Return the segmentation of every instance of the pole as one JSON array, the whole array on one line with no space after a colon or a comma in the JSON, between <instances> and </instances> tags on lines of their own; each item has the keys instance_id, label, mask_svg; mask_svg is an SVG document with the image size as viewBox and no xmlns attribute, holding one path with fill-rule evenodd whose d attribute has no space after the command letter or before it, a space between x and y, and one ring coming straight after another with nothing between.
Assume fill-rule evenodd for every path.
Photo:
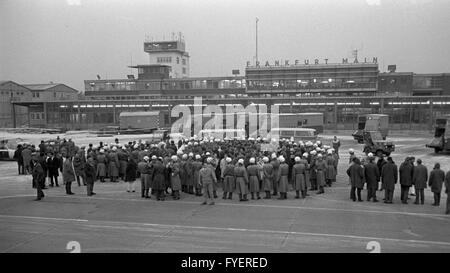
<instances>
[{"instance_id":1,"label":"pole","mask_svg":"<svg viewBox=\"0 0 450 273\"><path fill-rule=\"evenodd\" d=\"M256 63L258 63L258 23L259 19L257 17L256 19Z\"/></svg>"}]
</instances>

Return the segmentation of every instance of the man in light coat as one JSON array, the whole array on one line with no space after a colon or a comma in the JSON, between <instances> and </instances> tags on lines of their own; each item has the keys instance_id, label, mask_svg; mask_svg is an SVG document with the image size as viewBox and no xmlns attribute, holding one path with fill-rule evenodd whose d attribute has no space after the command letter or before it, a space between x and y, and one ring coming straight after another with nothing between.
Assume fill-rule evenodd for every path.
<instances>
[{"instance_id":1,"label":"man in light coat","mask_svg":"<svg viewBox=\"0 0 450 273\"><path fill-rule=\"evenodd\" d=\"M204 201L201 205L206 205L208 200L209 200L209 205L213 205L215 204L213 198L213 183L217 183L217 179L215 173L215 172L211 164L213 158L209 157L206 162L200 170L199 172L198 179L198 184L203 188L204 192Z\"/></svg>"}]
</instances>

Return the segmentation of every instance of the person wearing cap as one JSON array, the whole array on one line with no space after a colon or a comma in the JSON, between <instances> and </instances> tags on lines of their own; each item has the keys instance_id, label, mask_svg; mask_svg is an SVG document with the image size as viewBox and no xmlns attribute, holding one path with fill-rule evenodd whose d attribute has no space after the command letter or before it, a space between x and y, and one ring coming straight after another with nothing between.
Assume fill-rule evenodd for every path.
<instances>
[{"instance_id":1,"label":"person wearing cap","mask_svg":"<svg viewBox=\"0 0 450 273\"><path fill-rule=\"evenodd\" d=\"M63 164L63 170L62 174L64 183L65 184L66 194L71 195L75 194L71 191L71 185L74 180L75 182L75 171L73 166L72 161L69 154L66 154L66 158Z\"/></svg>"},{"instance_id":2,"label":"person wearing cap","mask_svg":"<svg viewBox=\"0 0 450 273\"><path fill-rule=\"evenodd\" d=\"M209 201L209 205L213 205L215 204L213 198L213 183L217 183L215 172L211 165L212 159L213 158L209 157L206 162L199 171L198 177L197 184L203 188L204 194L204 202L201 204L204 205L208 204L207 201Z\"/></svg>"},{"instance_id":3,"label":"person wearing cap","mask_svg":"<svg viewBox=\"0 0 450 273\"><path fill-rule=\"evenodd\" d=\"M58 179L59 173L58 169L59 169L61 164L58 158L58 157L55 156L53 152L49 152L47 157L46 162L48 172L48 176L50 179L50 187L54 187L52 186L56 185L56 187L59 187Z\"/></svg>"},{"instance_id":4,"label":"person wearing cap","mask_svg":"<svg viewBox=\"0 0 450 273\"><path fill-rule=\"evenodd\" d=\"M256 164L256 159L253 157L249 159L249 165L247 166L247 170L249 181L249 185L251 197L252 200L255 200L255 193L258 200L262 198L260 197L259 193L260 189L259 184L260 179L258 166Z\"/></svg>"},{"instance_id":5,"label":"person wearing cap","mask_svg":"<svg viewBox=\"0 0 450 273\"><path fill-rule=\"evenodd\" d=\"M175 200L179 200L180 198L181 183L180 174L180 165L178 162L178 158L175 154L171 157L170 170L170 183L173 195L173 199Z\"/></svg>"},{"instance_id":6,"label":"person wearing cap","mask_svg":"<svg viewBox=\"0 0 450 273\"><path fill-rule=\"evenodd\" d=\"M317 152L314 150L313 149L310 153L309 160L310 158L310 167L309 178L310 184L311 186L310 191L313 191L318 190L317 181L316 169L315 167L317 160Z\"/></svg>"},{"instance_id":7,"label":"person wearing cap","mask_svg":"<svg viewBox=\"0 0 450 273\"><path fill-rule=\"evenodd\" d=\"M339 153L339 149L341 145L340 140L336 137L338 136L334 136L332 143L332 147L337 155Z\"/></svg>"},{"instance_id":8,"label":"person wearing cap","mask_svg":"<svg viewBox=\"0 0 450 273\"><path fill-rule=\"evenodd\" d=\"M296 192L296 194L295 198L298 199L300 198L300 193L301 191L302 198L306 198L306 190L307 190L305 178L305 172L306 168L305 161L307 160L303 160L298 156L294 158L295 163L293 167L291 180L293 181L293 187Z\"/></svg>"},{"instance_id":9,"label":"person wearing cap","mask_svg":"<svg viewBox=\"0 0 450 273\"><path fill-rule=\"evenodd\" d=\"M135 156L130 156L129 158L128 156L128 161L126 165L125 176L125 177L124 181L127 182L127 192L135 192L135 184L137 173L137 157Z\"/></svg>"},{"instance_id":10,"label":"person wearing cap","mask_svg":"<svg viewBox=\"0 0 450 273\"><path fill-rule=\"evenodd\" d=\"M45 196L42 190L42 185L43 185L42 181L45 180L45 174L41 164L38 159L37 154L33 154L35 155L32 155L32 164L33 162L32 175L33 181L35 181L34 184L36 187L37 193L37 197L34 201L39 201L43 198L45 197Z\"/></svg>"},{"instance_id":11,"label":"person wearing cap","mask_svg":"<svg viewBox=\"0 0 450 273\"><path fill-rule=\"evenodd\" d=\"M427 167L422 164L422 160L420 158L416 160L417 164L414 168L413 179L412 184L414 185L416 197L414 204L419 204L419 199L422 206L424 203L424 190L427 186L428 176L428 172Z\"/></svg>"},{"instance_id":12,"label":"person wearing cap","mask_svg":"<svg viewBox=\"0 0 450 273\"><path fill-rule=\"evenodd\" d=\"M27 174L31 174L32 172L31 164L32 158L32 152L29 146L30 145L25 145L22 151L21 152L22 157L24 166L24 173Z\"/></svg>"},{"instance_id":13,"label":"person wearing cap","mask_svg":"<svg viewBox=\"0 0 450 273\"><path fill-rule=\"evenodd\" d=\"M381 154L379 157L378 161L377 162L377 166L379 169L380 174L381 176L382 168L387 162L384 158L385 157ZM380 190L378 191L383 191L384 189L384 185L385 184L381 183Z\"/></svg>"},{"instance_id":14,"label":"person wearing cap","mask_svg":"<svg viewBox=\"0 0 450 273\"><path fill-rule=\"evenodd\" d=\"M365 180L367 184L367 201L373 200L373 202L378 202L377 198L376 197L376 192L378 188L378 183L380 179L380 173L378 167L374 162L375 158L373 154L369 152L368 157L368 162L364 167L364 172Z\"/></svg>"},{"instance_id":15,"label":"person wearing cap","mask_svg":"<svg viewBox=\"0 0 450 273\"><path fill-rule=\"evenodd\" d=\"M94 183L96 176L95 163L93 158L91 157L89 157L84 168L85 179L87 187L87 195L90 196L97 194L93 192L94 184Z\"/></svg>"},{"instance_id":16,"label":"person wearing cap","mask_svg":"<svg viewBox=\"0 0 450 273\"><path fill-rule=\"evenodd\" d=\"M106 172L107 159L104 153L105 151L102 149L100 149L99 153L97 156L97 177L101 178L100 179L100 182L105 182Z\"/></svg>"},{"instance_id":17,"label":"person wearing cap","mask_svg":"<svg viewBox=\"0 0 450 273\"><path fill-rule=\"evenodd\" d=\"M355 203L356 199L356 195L355 191L357 191L358 202L362 202L363 201L361 197L361 190L363 189L364 185L364 170L361 166L361 162L360 162L359 158L355 157L353 160L354 162L347 170L347 175L349 176L351 183L351 190L350 194L351 198Z\"/></svg>"},{"instance_id":18,"label":"person wearing cap","mask_svg":"<svg viewBox=\"0 0 450 273\"><path fill-rule=\"evenodd\" d=\"M226 164L224 168L223 175L224 178L223 183L223 199L226 199L228 193L228 199L232 200L232 196L234 189L235 191L236 184L235 186L234 166L232 162L232 158L230 157L226 157Z\"/></svg>"},{"instance_id":19,"label":"person wearing cap","mask_svg":"<svg viewBox=\"0 0 450 273\"><path fill-rule=\"evenodd\" d=\"M401 190L401 200L403 204L407 204L409 189L411 187L412 183L414 170L414 166L412 165L411 164L410 157L406 157L404 161L400 166L399 171Z\"/></svg>"},{"instance_id":20,"label":"person wearing cap","mask_svg":"<svg viewBox=\"0 0 450 273\"><path fill-rule=\"evenodd\" d=\"M271 199L271 193L273 190L273 185L274 173L273 164L270 163L268 157L263 157L263 162L264 162L262 167L263 175L262 179L263 181L263 189L267 195L263 198L265 199Z\"/></svg>"},{"instance_id":21,"label":"person wearing cap","mask_svg":"<svg viewBox=\"0 0 450 273\"><path fill-rule=\"evenodd\" d=\"M117 177L118 179L119 173L120 164L119 162L117 152L116 154L117 148L114 146L111 151L108 155L108 172L111 182L118 182Z\"/></svg>"},{"instance_id":22,"label":"person wearing cap","mask_svg":"<svg viewBox=\"0 0 450 273\"><path fill-rule=\"evenodd\" d=\"M144 198L151 198L149 194L149 193L151 186L151 177L153 169L149 161L151 159L147 156L144 156L142 161L138 162L137 168L140 174L141 186L141 197Z\"/></svg>"},{"instance_id":23,"label":"person wearing cap","mask_svg":"<svg viewBox=\"0 0 450 273\"><path fill-rule=\"evenodd\" d=\"M316 184L318 188L318 190L317 194L323 194L324 192L324 187L326 184L326 179L325 174L327 166L323 158L322 154L318 154L317 157L317 159L314 164L314 167L316 179Z\"/></svg>"},{"instance_id":24,"label":"person wearing cap","mask_svg":"<svg viewBox=\"0 0 450 273\"><path fill-rule=\"evenodd\" d=\"M121 146L120 144L119 147L117 151L117 155L119 162L119 177L124 181L125 181L126 171L129 158L129 156L123 148L122 144Z\"/></svg>"},{"instance_id":25,"label":"person wearing cap","mask_svg":"<svg viewBox=\"0 0 450 273\"><path fill-rule=\"evenodd\" d=\"M393 197L395 186L398 180L398 170L397 165L393 162L392 157L388 157L387 159L387 163L383 165L381 173L381 177L382 183L384 187L385 193L384 203L392 204L393 202Z\"/></svg>"},{"instance_id":26,"label":"person wearing cap","mask_svg":"<svg viewBox=\"0 0 450 273\"><path fill-rule=\"evenodd\" d=\"M289 166L286 162L285 158L282 155L279 159L280 163L279 170L279 180L278 189L280 193L280 197L277 199L282 200L287 199L288 186L289 182Z\"/></svg>"},{"instance_id":27,"label":"person wearing cap","mask_svg":"<svg viewBox=\"0 0 450 273\"><path fill-rule=\"evenodd\" d=\"M278 185L280 177L279 173L279 169L280 163L276 155L276 153L272 153L272 159L271 163L273 167L273 191L272 195L274 196L278 195Z\"/></svg>"},{"instance_id":28,"label":"person wearing cap","mask_svg":"<svg viewBox=\"0 0 450 273\"><path fill-rule=\"evenodd\" d=\"M159 157L158 159L153 162L152 161L153 168L152 179L151 177L152 188L155 190L156 194L157 201L164 201L165 199L165 192L167 184L166 178L167 176L167 170L162 161L162 158Z\"/></svg>"},{"instance_id":29,"label":"person wearing cap","mask_svg":"<svg viewBox=\"0 0 450 273\"><path fill-rule=\"evenodd\" d=\"M181 186L181 191L185 193L188 193L187 182L186 161L187 163L188 155L186 154L182 154L181 159L178 164L179 164L179 174Z\"/></svg>"},{"instance_id":30,"label":"person wearing cap","mask_svg":"<svg viewBox=\"0 0 450 273\"><path fill-rule=\"evenodd\" d=\"M440 204L441 194L443 183L445 179L445 175L444 171L440 169L440 163L435 163L435 165L433 169L430 173L428 184L428 186L430 186L434 196L434 201L433 206L439 206Z\"/></svg>"},{"instance_id":31,"label":"person wearing cap","mask_svg":"<svg viewBox=\"0 0 450 273\"><path fill-rule=\"evenodd\" d=\"M192 162L193 176L194 181L199 181L199 172L203 165L202 162L201 156L198 154L196 154L195 157L195 161ZM195 195L198 196L202 196L201 190L202 192L202 187L197 183L195 183Z\"/></svg>"},{"instance_id":32,"label":"person wearing cap","mask_svg":"<svg viewBox=\"0 0 450 273\"><path fill-rule=\"evenodd\" d=\"M83 185L86 185L84 169L85 168L85 164L83 161L82 157L83 157L81 149L80 151L76 152L74 157L73 158L73 164L75 171L76 180L78 184L78 186L81 186L80 180L80 176L83 181Z\"/></svg>"},{"instance_id":33,"label":"person wearing cap","mask_svg":"<svg viewBox=\"0 0 450 273\"><path fill-rule=\"evenodd\" d=\"M244 165L244 158L243 160L242 158L238 160L238 164L237 165L234 169L234 173L236 181L236 191L239 195L240 202L241 201L248 201L247 197L248 191L248 183L249 183L247 171Z\"/></svg>"},{"instance_id":34,"label":"person wearing cap","mask_svg":"<svg viewBox=\"0 0 450 273\"><path fill-rule=\"evenodd\" d=\"M326 170L325 175L326 173L326 185L327 183L328 187L331 187L332 183L335 182L336 182L336 177L337 175L335 166L336 164L335 159L333 155L333 153L331 149L328 149L327 154L325 161L326 165Z\"/></svg>"},{"instance_id":35,"label":"person wearing cap","mask_svg":"<svg viewBox=\"0 0 450 273\"><path fill-rule=\"evenodd\" d=\"M190 152L187 160L185 166L186 177L187 193L191 194L195 194L194 191L195 184L197 183L194 179L194 170L193 165L194 161L193 160L194 154L191 152Z\"/></svg>"}]
</instances>

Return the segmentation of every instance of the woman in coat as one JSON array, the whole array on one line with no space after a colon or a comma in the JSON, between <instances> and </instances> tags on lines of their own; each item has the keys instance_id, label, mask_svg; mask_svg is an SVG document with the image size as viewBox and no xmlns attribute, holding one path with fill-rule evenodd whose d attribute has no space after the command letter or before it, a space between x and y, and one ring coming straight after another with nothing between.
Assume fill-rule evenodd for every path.
<instances>
[{"instance_id":1,"label":"woman in coat","mask_svg":"<svg viewBox=\"0 0 450 273\"><path fill-rule=\"evenodd\" d=\"M337 174L335 166L336 164L335 159L331 150L328 150L328 154L325 161L326 163L326 183L330 188L332 184L332 182L336 182L336 176Z\"/></svg>"},{"instance_id":2,"label":"woman in coat","mask_svg":"<svg viewBox=\"0 0 450 273\"><path fill-rule=\"evenodd\" d=\"M101 178L100 179L100 182L105 182L106 173L107 159L104 153L104 149L100 149L99 153L97 156L97 177Z\"/></svg>"},{"instance_id":3,"label":"woman in coat","mask_svg":"<svg viewBox=\"0 0 450 273\"><path fill-rule=\"evenodd\" d=\"M440 200L442 188L443 183L445 179L445 175L444 171L440 169L440 164L436 163L433 170L431 171L428 184L431 188L432 193L433 191L434 197L434 201L433 206L439 206L440 204Z\"/></svg>"},{"instance_id":4,"label":"woman in coat","mask_svg":"<svg viewBox=\"0 0 450 273\"><path fill-rule=\"evenodd\" d=\"M361 190L363 189L364 185L364 169L362 168L361 163L359 159L355 157L353 160L354 164L353 164L347 169L347 173L350 179L351 185L351 198L355 203L356 199L355 190L357 190L358 201L360 202L363 201L361 197Z\"/></svg>"},{"instance_id":5,"label":"woman in coat","mask_svg":"<svg viewBox=\"0 0 450 273\"><path fill-rule=\"evenodd\" d=\"M116 147L113 147L112 152L111 151L108 155L108 173L112 182L117 182L117 179L119 175L119 169L120 165L116 151Z\"/></svg>"},{"instance_id":6,"label":"woman in coat","mask_svg":"<svg viewBox=\"0 0 450 273\"><path fill-rule=\"evenodd\" d=\"M125 182L127 182L127 192L135 192L135 183L137 172L137 161L136 163L137 158L130 157L128 162L127 163L125 173Z\"/></svg>"},{"instance_id":7,"label":"woman in coat","mask_svg":"<svg viewBox=\"0 0 450 273\"><path fill-rule=\"evenodd\" d=\"M74 180L75 182L75 173L71 158L70 157L67 153L66 158L63 164L63 170L62 174L63 176L63 180L65 184L66 192L66 194L70 195L74 194L71 190L71 185Z\"/></svg>"}]
</instances>

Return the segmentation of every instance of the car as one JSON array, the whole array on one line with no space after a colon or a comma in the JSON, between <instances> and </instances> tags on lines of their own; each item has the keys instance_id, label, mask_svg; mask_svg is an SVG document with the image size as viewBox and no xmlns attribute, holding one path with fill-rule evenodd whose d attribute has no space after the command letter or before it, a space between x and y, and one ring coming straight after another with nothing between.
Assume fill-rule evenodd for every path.
<instances>
[{"instance_id":1,"label":"car","mask_svg":"<svg viewBox=\"0 0 450 273\"><path fill-rule=\"evenodd\" d=\"M29 144L24 142L20 139L2 139L0 142L0 160L14 160L14 154L18 144Z\"/></svg>"}]
</instances>

